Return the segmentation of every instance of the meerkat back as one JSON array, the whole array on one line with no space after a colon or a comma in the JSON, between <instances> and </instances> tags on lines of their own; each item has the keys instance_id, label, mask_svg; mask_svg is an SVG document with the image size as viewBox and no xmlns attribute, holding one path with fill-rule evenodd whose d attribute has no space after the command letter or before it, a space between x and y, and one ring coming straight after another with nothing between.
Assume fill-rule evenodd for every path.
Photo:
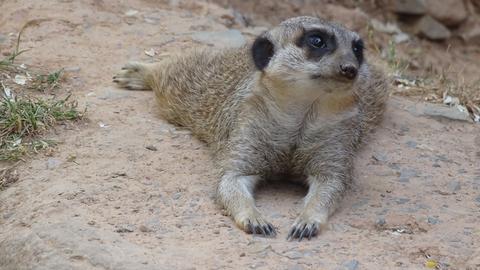
<instances>
[{"instance_id":1,"label":"meerkat back","mask_svg":"<svg viewBox=\"0 0 480 270\"><path fill-rule=\"evenodd\" d=\"M249 56L249 47L230 49L192 49L182 53L173 53L167 56L159 62L151 64L139 63L129 63L123 68L121 73L114 77L114 81L124 88L135 90L153 90L159 105L162 117L175 124L188 128L200 139L208 143L213 143L219 141L228 136L229 127L235 121L241 99L246 96L250 90L248 86L249 79L254 73L254 66Z\"/></svg>"}]
</instances>

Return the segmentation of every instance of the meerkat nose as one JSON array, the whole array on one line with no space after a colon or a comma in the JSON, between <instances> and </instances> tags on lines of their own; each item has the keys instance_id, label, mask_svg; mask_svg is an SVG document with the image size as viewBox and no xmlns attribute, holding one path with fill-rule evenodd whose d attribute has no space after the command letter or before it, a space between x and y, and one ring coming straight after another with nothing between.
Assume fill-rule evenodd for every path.
<instances>
[{"instance_id":1,"label":"meerkat nose","mask_svg":"<svg viewBox=\"0 0 480 270\"><path fill-rule=\"evenodd\" d=\"M341 64L340 67L340 71L341 75L345 76L346 78L351 79L351 80L355 78L357 74L357 69L354 65L350 64Z\"/></svg>"}]
</instances>

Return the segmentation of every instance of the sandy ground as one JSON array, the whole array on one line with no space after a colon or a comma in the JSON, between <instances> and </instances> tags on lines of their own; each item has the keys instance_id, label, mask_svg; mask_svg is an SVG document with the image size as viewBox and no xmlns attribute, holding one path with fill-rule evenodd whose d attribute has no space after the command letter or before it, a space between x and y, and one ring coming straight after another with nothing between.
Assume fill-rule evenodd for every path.
<instances>
[{"instance_id":1,"label":"sandy ground","mask_svg":"<svg viewBox=\"0 0 480 270\"><path fill-rule=\"evenodd\" d=\"M198 30L217 31L228 29L219 18L230 12L212 4L173 6L156 1L36 1L19 0L1 2L0 34L16 33L27 20L46 19L25 30L22 46L31 50L18 59L29 66L51 69L66 68L68 76L67 86L88 110L88 120L72 129L57 128L55 136L61 143L52 156L38 155L19 166L20 180L0 194L0 269L297 269L424 269L428 258L441 262L441 269L480 269L480 157L479 140L480 126L469 123L429 119L413 115L420 105L397 97L392 99L384 122L358 156L354 189L348 193L339 210L332 218L328 229L312 241L286 242L286 235L299 210L305 189L292 183L273 183L260 188L258 194L258 206L277 227L280 234L274 239L253 237L237 229L229 217L224 216L213 200L216 180L213 171L216 165L210 161L206 147L186 131L177 129L160 118L151 92L129 92L117 89L111 82L112 75L128 60L154 60L143 52L152 48L161 53L192 46L191 34ZM252 29L242 29L247 39Z\"/></svg>"}]
</instances>

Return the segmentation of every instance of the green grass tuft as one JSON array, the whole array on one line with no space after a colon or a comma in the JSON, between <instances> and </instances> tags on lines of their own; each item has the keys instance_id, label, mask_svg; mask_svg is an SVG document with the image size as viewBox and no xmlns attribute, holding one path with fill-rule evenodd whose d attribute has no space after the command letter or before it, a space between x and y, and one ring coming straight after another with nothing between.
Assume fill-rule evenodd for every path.
<instances>
[{"instance_id":1,"label":"green grass tuft","mask_svg":"<svg viewBox=\"0 0 480 270\"><path fill-rule=\"evenodd\" d=\"M60 122L80 119L84 114L77 109L77 103L73 101L69 101L69 97L59 100L44 100L33 98L12 99L5 97L0 100L0 161L5 160L18 160L24 155L30 152L35 152L53 145L53 142L36 138L38 135Z\"/></svg>"}]
</instances>

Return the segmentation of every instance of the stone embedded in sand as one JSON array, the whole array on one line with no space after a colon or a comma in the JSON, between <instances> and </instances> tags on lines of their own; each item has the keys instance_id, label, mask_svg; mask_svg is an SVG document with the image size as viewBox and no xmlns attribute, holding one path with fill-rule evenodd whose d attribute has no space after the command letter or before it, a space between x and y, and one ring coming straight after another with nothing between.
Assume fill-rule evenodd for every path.
<instances>
[{"instance_id":1,"label":"stone embedded in sand","mask_svg":"<svg viewBox=\"0 0 480 270\"><path fill-rule=\"evenodd\" d=\"M359 263L359 261L354 259L355 260L351 260L343 264L344 267L349 270L354 270L358 269Z\"/></svg>"},{"instance_id":2,"label":"stone embedded in sand","mask_svg":"<svg viewBox=\"0 0 480 270\"><path fill-rule=\"evenodd\" d=\"M399 182L403 182L406 183L410 181L410 178L414 177L418 177L418 171L415 169L406 168L402 168L400 171Z\"/></svg>"},{"instance_id":3,"label":"stone embedded in sand","mask_svg":"<svg viewBox=\"0 0 480 270\"><path fill-rule=\"evenodd\" d=\"M221 47L235 47L237 48L243 46L246 42L246 40L240 31L232 29L233 30L229 30L217 32L210 32L204 31L195 33L192 35L192 39L199 42L209 44L215 45Z\"/></svg>"},{"instance_id":4,"label":"stone embedded in sand","mask_svg":"<svg viewBox=\"0 0 480 270\"><path fill-rule=\"evenodd\" d=\"M54 169L58 167L62 162L60 160L53 158L49 158L46 165L47 169Z\"/></svg>"},{"instance_id":5,"label":"stone embedded in sand","mask_svg":"<svg viewBox=\"0 0 480 270\"><path fill-rule=\"evenodd\" d=\"M467 121L471 121L470 115L469 115L468 111L463 110L459 109L462 106L448 107L450 106L431 104L425 104L423 111L423 115L434 117L440 117L454 120Z\"/></svg>"},{"instance_id":6,"label":"stone embedded in sand","mask_svg":"<svg viewBox=\"0 0 480 270\"><path fill-rule=\"evenodd\" d=\"M351 9L343 7L339 5L328 4L323 7L321 13L328 14L327 18L334 21L337 21L343 24L347 27L355 31L360 31L366 28L369 22L370 17L359 8Z\"/></svg>"},{"instance_id":7,"label":"stone embedded in sand","mask_svg":"<svg viewBox=\"0 0 480 270\"><path fill-rule=\"evenodd\" d=\"M4 35L0 33L0 44L5 43L3 42L7 41L7 36Z\"/></svg>"},{"instance_id":8,"label":"stone embedded in sand","mask_svg":"<svg viewBox=\"0 0 480 270\"><path fill-rule=\"evenodd\" d=\"M425 37L431 40L442 40L447 39L451 37L451 33L448 28L447 28L442 24L427 14L426 16L424 16L416 22L414 28L416 33L421 36Z\"/></svg>"},{"instance_id":9,"label":"stone embedded in sand","mask_svg":"<svg viewBox=\"0 0 480 270\"><path fill-rule=\"evenodd\" d=\"M390 0L390 4L391 8L392 11L399 14L414 15L421 15L425 14L427 10L426 8L426 4L424 0Z\"/></svg>"},{"instance_id":10,"label":"stone embedded in sand","mask_svg":"<svg viewBox=\"0 0 480 270\"><path fill-rule=\"evenodd\" d=\"M453 181L448 184L448 188L450 192L454 193L460 190L461 189L461 185L459 181Z\"/></svg>"}]
</instances>

